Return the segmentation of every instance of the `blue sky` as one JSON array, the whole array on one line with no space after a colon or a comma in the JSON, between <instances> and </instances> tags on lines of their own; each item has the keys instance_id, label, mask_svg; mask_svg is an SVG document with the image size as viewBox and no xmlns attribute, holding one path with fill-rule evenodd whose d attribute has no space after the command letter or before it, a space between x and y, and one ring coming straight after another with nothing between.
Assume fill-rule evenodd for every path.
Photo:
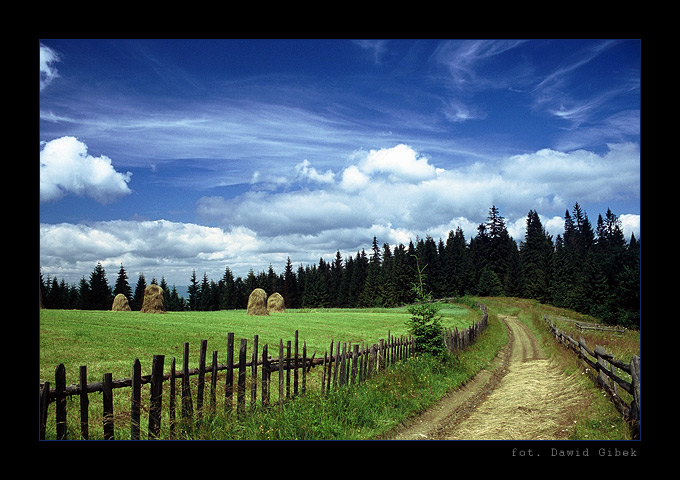
<instances>
[{"instance_id":1,"label":"blue sky","mask_svg":"<svg viewBox=\"0 0 680 480\"><path fill-rule=\"evenodd\" d=\"M41 39L40 44L40 258L43 274L76 282L101 261L113 281L122 262L133 284L140 272L179 285L187 284L192 270L218 280L228 265L238 276L270 266L282 273L287 257L297 266L332 258L338 249L345 257L370 246L373 236L393 246L428 234L437 239L460 226L470 239L493 205L498 206L514 239L523 239L527 212L536 209L550 235L561 234L564 213L579 202L593 222L609 208L621 219L626 237L640 232L640 114L641 44L640 40L85 40Z\"/></svg>"}]
</instances>

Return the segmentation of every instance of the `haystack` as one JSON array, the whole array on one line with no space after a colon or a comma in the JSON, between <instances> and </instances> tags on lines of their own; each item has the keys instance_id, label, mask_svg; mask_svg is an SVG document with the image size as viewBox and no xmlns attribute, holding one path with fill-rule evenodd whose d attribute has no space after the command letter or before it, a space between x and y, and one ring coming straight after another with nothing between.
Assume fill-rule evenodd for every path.
<instances>
[{"instance_id":1,"label":"haystack","mask_svg":"<svg viewBox=\"0 0 680 480\"><path fill-rule=\"evenodd\" d=\"M114 311L131 311L129 304L128 298L123 294L119 292L114 299L111 310Z\"/></svg>"},{"instance_id":2,"label":"haystack","mask_svg":"<svg viewBox=\"0 0 680 480\"><path fill-rule=\"evenodd\" d=\"M270 313L285 313L285 304L284 299L281 294L277 293L273 293L267 300L267 308Z\"/></svg>"},{"instance_id":3,"label":"haystack","mask_svg":"<svg viewBox=\"0 0 680 480\"><path fill-rule=\"evenodd\" d=\"M269 315L267 308L267 297L266 293L263 289L257 288L253 290L248 299L247 312L248 315L258 315L260 316Z\"/></svg>"},{"instance_id":4,"label":"haystack","mask_svg":"<svg viewBox=\"0 0 680 480\"><path fill-rule=\"evenodd\" d=\"M163 289L155 284L151 284L145 288L143 303L140 313L165 313L165 310L163 294Z\"/></svg>"}]
</instances>

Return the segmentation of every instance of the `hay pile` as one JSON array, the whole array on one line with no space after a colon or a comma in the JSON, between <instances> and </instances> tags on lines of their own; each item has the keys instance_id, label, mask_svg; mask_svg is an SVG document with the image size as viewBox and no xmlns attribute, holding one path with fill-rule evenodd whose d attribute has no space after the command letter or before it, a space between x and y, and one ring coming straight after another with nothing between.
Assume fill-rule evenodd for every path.
<instances>
[{"instance_id":1,"label":"hay pile","mask_svg":"<svg viewBox=\"0 0 680 480\"><path fill-rule=\"evenodd\" d=\"M284 299L281 294L277 293L273 293L267 300L267 308L270 313L285 313L285 304Z\"/></svg>"},{"instance_id":2,"label":"hay pile","mask_svg":"<svg viewBox=\"0 0 680 480\"><path fill-rule=\"evenodd\" d=\"M123 294L119 292L114 299L111 310L114 311L131 311L127 297Z\"/></svg>"},{"instance_id":3,"label":"hay pile","mask_svg":"<svg viewBox=\"0 0 680 480\"><path fill-rule=\"evenodd\" d=\"M269 315L267 307L267 297L266 293L263 289L257 288L252 291L249 297L247 307L247 315L251 315L264 316Z\"/></svg>"},{"instance_id":4,"label":"hay pile","mask_svg":"<svg viewBox=\"0 0 680 480\"><path fill-rule=\"evenodd\" d=\"M165 313L165 310L163 294L163 289L155 284L151 284L145 288L143 303L140 313Z\"/></svg>"}]
</instances>

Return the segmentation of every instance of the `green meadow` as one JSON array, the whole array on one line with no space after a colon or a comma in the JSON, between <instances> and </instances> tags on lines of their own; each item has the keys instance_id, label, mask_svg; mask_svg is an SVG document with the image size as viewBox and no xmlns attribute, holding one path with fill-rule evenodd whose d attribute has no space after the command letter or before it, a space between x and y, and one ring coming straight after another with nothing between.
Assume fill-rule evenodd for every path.
<instances>
[{"instance_id":1,"label":"green meadow","mask_svg":"<svg viewBox=\"0 0 680 480\"><path fill-rule=\"evenodd\" d=\"M150 373L153 355L166 355L166 372L173 356L181 369L184 342L190 343L190 368L198 367L200 340L207 340L209 363L214 350L218 350L218 363L226 363L227 333L234 333L236 356L241 339L247 339L249 357L254 335L258 335L259 350L268 343L271 356L278 357L279 342L293 341L298 330L300 354L305 341L309 358L316 352L317 359L329 351L330 342L376 343L390 334L396 336L407 335L406 322L410 316L405 308L390 309L300 309L267 316L248 316L245 310L229 310L206 312L170 312L163 314L147 314L132 312L42 309L40 313L40 379L53 382L55 369L61 362L66 366L67 384L78 383L78 370L81 365L87 365L88 382L101 381L104 373L112 373L114 379L130 378L133 360L140 359L143 374ZM458 304L444 304L440 312L445 328L466 328L481 317L480 311Z\"/></svg>"}]
</instances>

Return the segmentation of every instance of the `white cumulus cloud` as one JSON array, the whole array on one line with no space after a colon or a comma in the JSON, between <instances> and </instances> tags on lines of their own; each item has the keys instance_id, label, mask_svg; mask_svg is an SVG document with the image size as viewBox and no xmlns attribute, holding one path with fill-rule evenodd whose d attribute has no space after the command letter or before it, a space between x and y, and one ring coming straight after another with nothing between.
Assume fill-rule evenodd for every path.
<instances>
[{"instance_id":1,"label":"white cumulus cloud","mask_svg":"<svg viewBox=\"0 0 680 480\"><path fill-rule=\"evenodd\" d=\"M124 174L116 171L113 166L110 158L104 155L95 157L88 154L88 148L82 141L70 136L66 136L47 142L41 143L40 158L40 202L57 200L69 194L89 197L103 204L110 203L132 192L128 186L132 173L128 172Z\"/></svg>"}]
</instances>

